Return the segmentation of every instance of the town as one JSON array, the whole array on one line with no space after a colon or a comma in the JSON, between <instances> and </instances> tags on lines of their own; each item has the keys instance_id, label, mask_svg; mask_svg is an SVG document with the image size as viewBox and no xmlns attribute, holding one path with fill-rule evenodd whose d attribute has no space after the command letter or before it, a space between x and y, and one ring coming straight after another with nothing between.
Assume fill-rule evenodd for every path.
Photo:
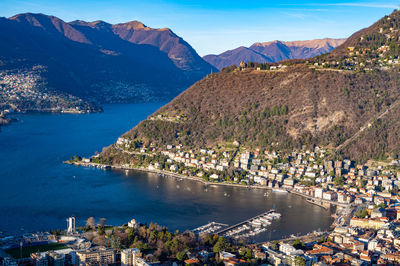
<instances>
[{"instance_id":1,"label":"town","mask_svg":"<svg viewBox=\"0 0 400 266\"><path fill-rule=\"evenodd\" d=\"M123 108L109 105L110 113L77 123L54 122L52 131L43 124L27 129L23 127L6 131L1 161L10 163L2 168L1 207L4 221L0 233L0 266L169 265L297 265L400 265L400 143L398 139L400 102L400 11L396 10L369 27L348 35L364 18L375 19L380 10L396 8L393 3L301 3L301 9L295 3L255 3L201 4L201 17L196 16L199 6L168 2L136 5L116 2L112 7L90 3L57 5L48 0L45 10L63 9L66 18L74 17L71 22L43 14L27 13L0 19L3 40L0 76L0 125L11 124L11 113L41 112L80 113L101 112L100 103L154 102L148 106L130 105ZM206 12L219 14L205 21L218 33L207 46L219 48L222 38L232 43L238 35L241 41L265 31L275 37L289 36L294 37L310 32L349 36L332 46L325 40L299 41L290 49L280 41L255 43L248 48L243 46L218 54L200 55L192 48L202 46L210 32L192 23L202 21ZM157 24L173 13L173 19L166 21L174 27L180 21L185 21L185 28L177 27L176 32L189 32L198 41L192 46L168 28L153 29L136 20L125 23L120 22L125 13L140 14L144 18L160 15ZM109 15L118 25L100 21L86 22L88 14L102 14L103 8L121 16ZM66 229L48 228L33 233L18 227L23 222L33 229L66 222ZM81 154L91 154L99 147L105 147L101 152L89 157L73 156L62 165L60 159L70 155L73 147ZM259 14L268 11L271 16L252 25ZM95 215L99 213L109 215L111 222ZM343 29L332 32L334 21ZM4 7L8 15L17 8ZM185 186L196 181L196 190ZM227 63L223 66L217 62L224 57ZM39 12L40 4L29 4ZM162 220L168 227L149 219ZM205 59L212 58L221 68ZM170 102L160 108L164 99ZM275 31L268 27L279 24ZM295 49L301 56L293 57Z\"/></svg>"},{"instance_id":2,"label":"town","mask_svg":"<svg viewBox=\"0 0 400 266\"><path fill-rule=\"evenodd\" d=\"M258 249L255 245L249 246L243 244L235 244L228 242L226 238L217 234L207 234L203 232L192 230L188 230L182 233L177 232L173 233L164 228L153 223L147 225L139 223L134 219L121 226L111 226L105 224L106 220L102 217L96 225L94 217L89 218L84 227L76 228L76 218L72 216L67 219L68 226L66 230L60 230L30 234L26 233L19 237L9 236L0 238L0 264L5 265L137 265L141 266L150 265L184 265L191 264L195 265L200 263L213 264L224 263L230 265L251 263L256 264L265 260L265 254ZM277 218L277 214L269 212L273 216ZM255 256L253 249L260 254Z\"/></svg>"},{"instance_id":3,"label":"town","mask_svg":"<svg viewBox=\"0 0 400 266\"><path fill-rule=\"evenodd\" d=\"M325 241L320 243L321 234L316 234L317 238L307 235L300 249L292 246L293 242L301 241L295 237L286 241L266 243L258 247L267 253L270 263L278 264L282 263L293 264L295 260L301 260L308 265L319 262L328 264L341 263L351 263L355 265L367 265L373 263L400 263L400 254L398 250L400 242L400 198L397 193L399 188L400 166L398 159L393 158L384 162L370 161L364 164L354 162L350 160L328 160L330 151L319 147L309 150L284 155L277 151L245 148L237 141L218 146L214 149L187 149L182 145L166 145L162 150L150 145L146 146L139 142L120 137L113 148L130 156L131 164L106 165L107 155L100 154L89 158L72 158L70 162L80 165L101 166L138 169L181 178L185 177L207 183L265 189L269 189L278 193L292 193L306 198L311 203L326 208L336 206L335 220L330 231L322 232Z\"/></svg>"},{"instance_id":4,"label":"town","mask_svg":"<svg viewBox=\"0 0 400 266\"><path fill-rule=\"evenodd\" d=\"M18 112L37 111L52 112L75 113L85 113L95 111L97 107L93 106L74 96L66 94L57 93L51 90L40 75L47 70L43 66L37 65L30 69L14 71L0 71L0 117L4 116L9 113Z\"/></svg>"}]
</instances>

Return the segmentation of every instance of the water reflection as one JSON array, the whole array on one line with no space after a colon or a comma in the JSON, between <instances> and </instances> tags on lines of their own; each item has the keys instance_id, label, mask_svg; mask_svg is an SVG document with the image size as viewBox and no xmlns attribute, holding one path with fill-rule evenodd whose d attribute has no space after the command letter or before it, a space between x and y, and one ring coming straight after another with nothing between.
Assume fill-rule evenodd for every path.
<instances>
[{"instance_id":1,"label":"water reflection","mask_svg":"<svg viewBox=\"0 0 400 266\"><path fill-rule=\"evenodd\" d=\"M304 198L291 194L277 193L260 189L254 189L213 185L205 185L200 182L178 179L171 177L163 177L156 174L133 171L128 171L130 180L135 186L139 183L153 193L157 194L152 196L157 199L159 206L154 219L161 223L168 225L172 229L187 229L196 227L212 221L230 224L234 224L264 212L274 207L282 214L282 218L271 225L270 230L255 239L260 240L274 239L293 234L305 233L319 229L326 229L332 220L329 211L306 202ZM140 217L146 221L153 220L152 216L148 213Z\"/></svg>"}]
</instances>

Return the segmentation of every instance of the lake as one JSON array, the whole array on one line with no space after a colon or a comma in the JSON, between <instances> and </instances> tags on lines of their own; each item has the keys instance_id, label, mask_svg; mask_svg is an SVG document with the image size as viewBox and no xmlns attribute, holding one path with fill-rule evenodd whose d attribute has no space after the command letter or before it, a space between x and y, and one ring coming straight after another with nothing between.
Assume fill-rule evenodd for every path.
<instances>
[{"instance_id":1,"label":"lake","mask_svg":"<svg viewBox=\"0 0 400 266\"><path fill-rule=\"evenodd\" d=\"M162 177L155 174L133 171L110 171L66 165L61 162L75 155L90 156L104 147L114 143L119 136L133 127L165 103L148 103L146 104L120 104L104 106L104 113L88 114L43 114L35 113L14 115L19 121L3 127L0 132L0 230L7 235L66 227L65 219L73 214L77 217L77 225L84 225L87 218L93 216L97 219L105 216L107 224L120 225L126 223L133 218L143 223L155 222L167 226L172 230L181 230L192 229L212 221L230 224L234 224L266 211L275 206L282 215L281 219L271 224L269 234L260 235L258 240L276 239L285 236L328 228L332 220L330 212L320 207L307 203L305 199L295 195L270 192L265 196L264 190L219 186L206 186L200 182Z\"/></svg>"}]
</instances>

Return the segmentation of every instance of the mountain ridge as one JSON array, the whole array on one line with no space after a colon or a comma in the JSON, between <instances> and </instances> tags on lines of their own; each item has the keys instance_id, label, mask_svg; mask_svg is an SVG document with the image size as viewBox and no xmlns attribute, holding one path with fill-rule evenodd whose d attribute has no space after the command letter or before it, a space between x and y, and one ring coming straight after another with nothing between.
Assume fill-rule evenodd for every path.
<instances>
[{"instance_id":1,"label":"mountain ridge","mask_svg":"<svg viewBox=\"0 0 400 266\"><path fill-rule=\"evenodd\" d=\"M246 62L269 63L292 59L302 59L309 58L332 51L336 47L342 44L347 39L339 39L325 38L323 39L319 39L300 41L281 41L277 40L268 42L257 42L248 47L241 46L232 50L226 51L218 55L211 54L203 57L205 60L219 69L233 65L239 65L240 62Z\"/></svg>"},{"instance_id":2,"label":"mountain ridge","mask_svg":"<svg viewBox=\"0 0 400 266\"><path fill-rule=\"evenodd\" d=\"M7 18L0 18L0 27L2 34L0 38L0 71L3 77L5 90L1 96L0 111L8 109L29 111L25 108L40 109L40 105L35 105L34 102L41 102L39 94L48 93L55 97L60 97L66 101L73 96L76 102L81 100L94 103L164 101L174 97L190 85L216 69L203 60L189 44L170 30L149 28L137 21L113 25L103 21L88 22L77 20L68 23L56 17L43 14L23 13ZM12 80L18 79L18 73L27 73L22 79L22 86L29 89L28 97L23 98L20 102L13 100L11 106L9 97L20 93L15 90ZM40 83L34 83L29 75L40 81ZM47 108L54 108L53 104L46 104Z\"/></svg>"},{"instance_id":3,"label":"mountain ridge","mask_svg":"<svg viewBox=\"0 0 400 266\"><path fill-rule=\"evenodd\" d=\"M398 116L400 110L400 12L396 11L381 19L371 26L357 32L331 52L308 59L287 60L278 64L264 63L266 64L250 63L236 67L229 67L218 73L209 75L196 83L153 114L149 118L121 136L126 141L154 149L165 149L166 145L182 146L186 149L208 148L213 149L239 142L242 148L276 150L289 153L295 150L313 149L316 145L327 149L329 157L333 159L346 158L361 162L371 159L383 160L400 156L400 120ZM108 163L129 163L129 158L122 154L113 145L104 149L101 157Z\"/></svg>"}]
</instances>

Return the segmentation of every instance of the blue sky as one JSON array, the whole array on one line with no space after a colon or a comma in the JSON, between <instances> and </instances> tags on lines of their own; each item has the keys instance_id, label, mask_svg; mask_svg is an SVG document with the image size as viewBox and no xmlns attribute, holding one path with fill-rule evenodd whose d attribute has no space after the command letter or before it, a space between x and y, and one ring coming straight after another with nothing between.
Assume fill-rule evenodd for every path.
<instances>
[{"instance_id":1,"label":"blue sky","mask_svg":"<svg viewBox=\"0 0 400 266\"><path fill-rule=\"evenodd\" d=\"M347 37L358 30L368 26L383 16L390 13L399 5L400 1L352 1L336 0L304 1L254 0L250 1L218 0L103 0L0 0L0 16L9 17L18 13L29 12L42 13L59 17L67 22L78 19L89 21L102 20L112 23L119 23L134 20L138 20L150 27L159 28L168 27L191 44L201 56L212 53L218 53L241 46L249 46L255 42L262 42L274 40L281 40L288 41L330 37L335 38Z\"/></svg>"}]
</instances>

